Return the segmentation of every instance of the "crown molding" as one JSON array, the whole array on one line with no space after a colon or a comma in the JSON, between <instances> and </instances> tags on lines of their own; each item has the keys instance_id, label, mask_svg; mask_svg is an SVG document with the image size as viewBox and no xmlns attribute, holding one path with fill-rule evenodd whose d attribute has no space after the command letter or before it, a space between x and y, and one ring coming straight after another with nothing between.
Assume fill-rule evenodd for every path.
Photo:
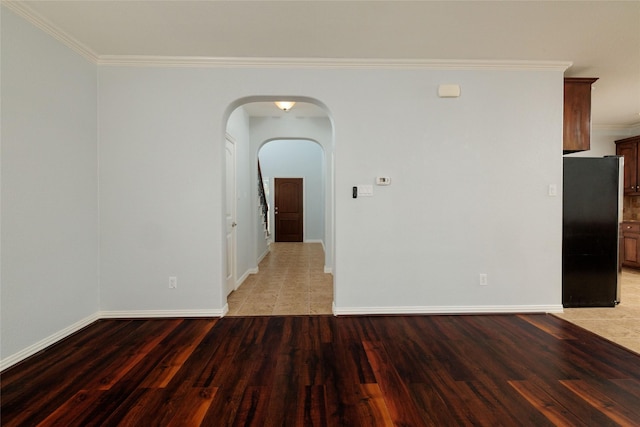
<instances>
[{"instance_id":1,"label":"crown molding","mask_svg":"<svg viewBox=\"0 0 640 427\"><path fill-rule=\"evenodd\" d=\"M447 70L537 70L566 71L573 63L565 61L496 60L455 60L433 59L386 59L364 58L276 58L254 57L219 57L173 56L121 55L99 55L87 46L63 31L23 2L16 0L1 0L3 5L35 26L63 43L90 61L99 65L142 67L222 68L244 68L351 69L399 69L403 70L414 69Z\"/></svg>"},{"instance_id":2,"label":"crown molding","mask_svg":"<svg viewBox=\"0 0 640 427\"><path fill-rule=\"evenodd\" d=\"M98 63L98 55L85 45L63 31L22 2L10 0L2 0L2 5L24 19L61 42L91 62Z\"/></svg>"},{"instance_id":3,"label":"crown molding","mask_svg":"<svg viewBox=\"0 0 640 427\"><path fill-rule=\"evenodd\" d=\"M100 65L146 67L176 67L199 68L308 68L351 69L403 69L482 70L541 70L564 71L570 67L573 63L564 61L494 60L450 60L428 59L393 59L321 58L272 58L254 57L250 58L230 57L203 57L157 56L112 55L100 55L97 62Z\"/></svg>"},{"instance_id":4,"label":"crown molding","mask_svg":"<svg viewBox=\"0 0 640 427\"><path fill-rule=\"evenodd\" d=\"M432 59L320 58L275 58L253 57L219 57L173 56L121 55L99 55L87 46L63 31L20 0L1 0L2 5L61 42L90 61L99 65L142 67L222 68L244 68L351 69L399 69L403 70L414 69L447 70L537 70L566 71L573 63L564 61L495 60L454 60Z\"/></svg>"}]
</instances>

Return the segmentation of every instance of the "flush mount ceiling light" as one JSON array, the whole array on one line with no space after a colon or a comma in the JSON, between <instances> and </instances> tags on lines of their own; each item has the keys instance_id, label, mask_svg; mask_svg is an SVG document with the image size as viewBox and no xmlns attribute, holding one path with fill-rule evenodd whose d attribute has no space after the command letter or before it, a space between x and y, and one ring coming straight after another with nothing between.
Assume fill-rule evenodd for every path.
<instances>
[{"instance_id":1,"label":"flush mount ceiling light","mask_svg":"<svg viewBox=\"0 0 640 427\"><path fill-rule=\"evenodd\" d=\"M278 101L274 103L277 107L286 112L288 112L295 104L295 102L289 101Z\"/></svg>"}]
</instances>

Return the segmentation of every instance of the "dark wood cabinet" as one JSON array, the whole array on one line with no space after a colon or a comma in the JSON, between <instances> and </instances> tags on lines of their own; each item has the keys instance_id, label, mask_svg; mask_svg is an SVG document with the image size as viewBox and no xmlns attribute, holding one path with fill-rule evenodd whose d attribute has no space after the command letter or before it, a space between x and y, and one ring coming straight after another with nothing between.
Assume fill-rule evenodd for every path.
<instances>
[{"instance_id":1,"label":"dark wood cabinet","mask_svg":"<svg viewBox=\"0 0 640 427\"><path fill-rule=\"evenodd\" d=\"M581 151L585 151L590 149L591 118L591 86L598 78L564 78L564 103L563 126L564 130L563 137L563 150L564 154Z\"/></svg>"},{"instance_id":2,"label":"dark wood cabinet","mask_svg":"<svg viewBox=\"0 0 640 427\"><path fill-rule=\"evenodd\" d=\"M624 195L640 195L640 173L638 169L640 165L640 135L616 141L616 154L624 157Z\"/></svg>"},{"instance_id":3,"label":"dark wood cabinet","mask_svg":"<svg viewBox=\"0 0 640 427\"><path fill-rule=\"evenodd\" d=\"M640 267L640 223L636 222L623 222L621 226L622 228L622 250L621 254L622 265L630 267Z\"/></svg>"}]
</instances>

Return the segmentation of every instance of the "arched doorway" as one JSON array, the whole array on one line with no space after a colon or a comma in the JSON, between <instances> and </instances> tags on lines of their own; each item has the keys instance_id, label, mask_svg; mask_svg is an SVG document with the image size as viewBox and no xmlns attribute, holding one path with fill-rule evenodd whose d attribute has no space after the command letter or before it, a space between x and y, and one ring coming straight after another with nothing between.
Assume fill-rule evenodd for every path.
<instances>
[{"instance_id":1,"label":"arched doorway","mask_svg":"<svg viewBox=\"0 0 640 427\"><path fill-rule=\"evenodd\" d=\"M237 285L227 300L231 315L238 311L234 304L241 294L249 294L256 281L269 284L270 296L261 298L256 295L254 307L264 306L264 310L257 310L253 313L243 312L247 315L284 314L311 314L311 305L308 313L287 313L275 309L274 293L277 281L287 280L302 285L302 281L328 284L331 292L330 308L333 301L333 198L333 123L325 107L317 101L308 99L296 99L296 105L288 112L281 111L274 104L275 98L247 98L236 102L232 105L227 123L227 136L231 136L236 142L236 178L237 233L236 246L235 261L223 265L237 265ZM258 160L262 147L271 159L289 157L298 168L304 163L300 157L315 152L318 162L314 171L280 172L280 175L304 175L304 187L314 191L314 197L304 196L307 225L296 264L314 263L310 270L305 272L277 270L275 260L281 259L284 252L290 255L295 252L295 248L289 247L277 254L273 250L273 239L274 210L268 211L269 219L263 224L259 193ZM267 164L267 191L273 191L273 172ZM282 146L296 147L295 143L300 152L287 154L287 149ZM268 279L264 275L267 263L271 274Z\"/></svg>"},{"instance_id":2,"label":"arched doorway","mask_svg":"<svg viewBox=\"0 0 640 427\"><path fill-rule=\"evenodd\" d=\"M323 148L318 142L308 139L274 139L261 145L258 152L258 163L268 206L265 231L269 234L272 242L284 241L317 242L324 244L325 228L326 180L325 155ZM283 211L287 204L290 208ZM286 231L278 229L286 227ZM291 239L291 235L299 237ZM291 227L290 222L296 224ZM297 213L295 217L291 212Z\"/></svg>"}]
</instances>

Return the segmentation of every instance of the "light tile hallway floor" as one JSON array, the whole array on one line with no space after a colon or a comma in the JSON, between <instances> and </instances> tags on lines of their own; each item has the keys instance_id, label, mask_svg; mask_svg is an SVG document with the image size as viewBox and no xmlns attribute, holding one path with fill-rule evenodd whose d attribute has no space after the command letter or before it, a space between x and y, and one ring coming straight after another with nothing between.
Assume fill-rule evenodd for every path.
<instances>
[{"instance_id":1,"label":"light tile hallway floor","mask_svg":"<svg viewBox=\"0 0 640 427\"><path fill-rule=\"evenodd\" d=\"M617 307L603 308L565 308L563 313L556 316L575 324L640 354L640 270L623 269L621 285L621 302Z\"/></svg>"},{"instance_id":2,"label":"light tile hallway floor","mask_svg":"<svg viewBox=\"0 0 640 427\"><path fill-rule=\"evenodd\" d=\"M324 252L321 243L275 243L271 245L270 252L260 263L258 273L248 277L240 287L228 296L229 316L288 315L332 314L333 290L333 276L324 272Z\"/></svg>"}]
</instances>

